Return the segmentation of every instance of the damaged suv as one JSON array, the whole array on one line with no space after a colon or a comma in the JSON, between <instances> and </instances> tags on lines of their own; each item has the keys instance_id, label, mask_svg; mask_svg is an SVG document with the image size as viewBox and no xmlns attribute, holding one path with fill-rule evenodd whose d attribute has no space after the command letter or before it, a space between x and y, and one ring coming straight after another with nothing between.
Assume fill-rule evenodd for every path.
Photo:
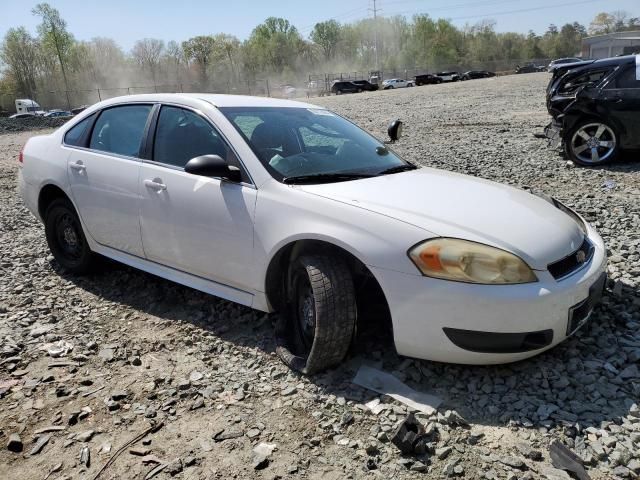
<instances>
[{"instance_id":1,"label":"damaged suv","mask_svg":"<svg viewBox=\"0 0 640 480\"><path fill-rule=\"evenodd\" d=\"M631 55L594 61L588 61L559 68L555 71L547 89L547 108L553 119L545 132L552 146L564 145L566 155L575 163L586 166L597 166L611 161L624 149L640 149L640 57Z\"/></svg>"}]
</instances>

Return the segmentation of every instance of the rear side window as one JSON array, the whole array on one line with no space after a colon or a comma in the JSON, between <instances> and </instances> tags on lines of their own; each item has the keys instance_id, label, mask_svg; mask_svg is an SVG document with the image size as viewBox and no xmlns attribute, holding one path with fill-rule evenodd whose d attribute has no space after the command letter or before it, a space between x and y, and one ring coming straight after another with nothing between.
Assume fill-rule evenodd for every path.
<instances>
[{"instance_id":1,"label":"rear side window","mask_svg":"<svg viewBox=\"0 0 640 480\"><path fill-rule=\"evenodd\" d=\"M636 68L635 64L627 67L615 77L611 83L609 88L622 89L640 89L640 81L637 77Z\"/></svg>"},{"instance_id":2,"label":"rear side window","mask_svg":"<svg viewBox=\"0 0 640 480\"><path fill-rule=\"evenodd\" d=\"M92 121L95 115L94 114L81 121L66 132L64 139L64 143L71 146L77 146L84 147L84 135L86 130L88 126Z\"/></svg>"},{"instance_id":3,"label":"rear side window","mask_svg":"<svg viewBox=\"0 0 640 480\"><path fill-rule=\"evenodd\" d=\"M133 157L138 157L148 116L151 109L151 105L124 105L103 110L96 122L91 136L90 147L92 149Z\"/></svg>"}]
</instances>

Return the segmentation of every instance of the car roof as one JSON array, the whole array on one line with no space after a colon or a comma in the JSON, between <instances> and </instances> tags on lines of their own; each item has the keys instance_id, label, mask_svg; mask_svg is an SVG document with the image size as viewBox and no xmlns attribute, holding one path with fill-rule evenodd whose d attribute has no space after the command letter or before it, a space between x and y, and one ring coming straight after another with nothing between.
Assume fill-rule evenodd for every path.
<instances>
[{"instance_id":1,"label":"car roof","mask_svg":"<svg viewBox=\"0 0 640 480\"><path fill-rule=\"evenodd\" d=\"M110 105L131 102L153 102L184 103L188 104L193 103L194 100L208 103L216 107L278 107L301 108L324 108L304 102L266 97L262 97L242 95L212 94L202 93L161 93L157 94L140 94L115 97L96 104L97 108L103 108Z\"/></svg>"}]
</instances>

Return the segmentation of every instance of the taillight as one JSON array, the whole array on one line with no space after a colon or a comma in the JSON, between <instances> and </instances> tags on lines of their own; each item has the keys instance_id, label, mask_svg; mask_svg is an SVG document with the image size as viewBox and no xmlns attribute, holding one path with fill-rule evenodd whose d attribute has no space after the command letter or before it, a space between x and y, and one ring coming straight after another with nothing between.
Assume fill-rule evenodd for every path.
<instances>
[{"instance_id":1,"label":"taillight","mask_svg":"<svg viewBox=\"0 0 640 480\"><path fill-rule=\"evenodd\" d=\"M18 160L20 164L23 164L24 160L24 145L20 152Z\"/></svg>"}]
</instances>

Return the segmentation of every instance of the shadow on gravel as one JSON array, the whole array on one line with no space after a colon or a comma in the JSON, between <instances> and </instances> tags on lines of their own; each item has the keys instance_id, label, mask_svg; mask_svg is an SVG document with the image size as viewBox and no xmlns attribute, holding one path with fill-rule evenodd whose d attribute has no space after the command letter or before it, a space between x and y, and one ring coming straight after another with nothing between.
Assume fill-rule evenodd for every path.
<instances>
[{"instance_id":1,"label":"shadow on gravel","mask_svg":"<svg viewBox=\"0 0 640 480\"><path fill-rule=\"evenodd\" d=\"M324 391L360 401L367 400L375 395L349 383L360 361L372 362L395 374L415 390L437 392L445 401L445 407L455 408L472 423L487 425L512 425L549 428L557 424L572 428L601 427L602 422L620 424L640 395L640 376L638 369L640 342L638 323L632 319L634 311L640 310L640 290L625 287L615 294L607 291L600 306L595 310L589 323L572 337L553 349L531 359L512 364L492 366L466 366L407 359L395 354L390 333L375 315L373 323L359 332L350 357L343 367L309 378ZM51 263L54 270L79 287L111 302L116 302L162 319L189 323L236 345L257 348L269 354L274 354L273 322L275 317L200 292L110 261L104 261L102 272L85 277L62 274L56 264Z\"/></svg>"}]
</instances>

